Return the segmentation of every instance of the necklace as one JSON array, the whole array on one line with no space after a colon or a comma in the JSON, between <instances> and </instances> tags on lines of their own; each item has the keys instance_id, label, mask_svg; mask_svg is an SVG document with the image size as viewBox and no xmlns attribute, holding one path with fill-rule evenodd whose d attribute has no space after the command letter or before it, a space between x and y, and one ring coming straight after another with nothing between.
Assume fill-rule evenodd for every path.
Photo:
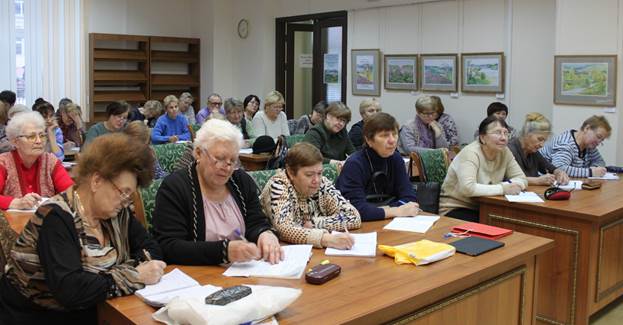
<instances>
[{"instance_id":1,"label":"necklace","mask_svg":"<svg viewBox=\"0 0 623 325\"><path fill-rule=\"evenodd\" d=\"M83 225L88 228L93 229L99 230L100 224L98 221L97 225L93 225L87 220L84 207L81 201L81 199L77 191L74 190L74 202L77 207L79 215L80 215L83 222Z\"/></svg>"}]
</instances>

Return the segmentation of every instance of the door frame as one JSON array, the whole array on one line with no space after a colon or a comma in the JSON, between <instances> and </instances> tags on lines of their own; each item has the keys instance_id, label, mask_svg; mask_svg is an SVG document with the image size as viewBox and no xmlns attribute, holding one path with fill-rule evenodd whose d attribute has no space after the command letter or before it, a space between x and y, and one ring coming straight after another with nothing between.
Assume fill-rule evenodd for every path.
<instances>
[{"instance_id":1,"label":"door frame","mask_svg":"<svg viewBox=\"0 0 623 325\"><path fill-rule=\"evenodd\" d=\"M313 24L314 38L313 36L314 47L313 54L314 58L313 72L312 95L313 101L312 106L324 97L323 87L316 87L315 84L322 80L323 66L323 60L316 60L315 58L320 56L321 50L319 40L319 35L321 28L326 27L335 26L336 23L343 22L342 29L342 57L341 92L342 102L346 103L347 59L347 55L348 15L347 11L336 11L332 12L276 18L275 67L275 89L279 91L287 97L292 97L285 94L292 94L294 84L286 85L286 71L290 79L294 62L286 62L286 51L289 50L287 44L293 40L293 35L287 35L288 30L287 27L288 23L298 22L312 20ZM286 108L285 112L288 118L293 118L292 98L286 98ZM304 26L310 25L300 24Z\"/></svg>"}]
</instances>

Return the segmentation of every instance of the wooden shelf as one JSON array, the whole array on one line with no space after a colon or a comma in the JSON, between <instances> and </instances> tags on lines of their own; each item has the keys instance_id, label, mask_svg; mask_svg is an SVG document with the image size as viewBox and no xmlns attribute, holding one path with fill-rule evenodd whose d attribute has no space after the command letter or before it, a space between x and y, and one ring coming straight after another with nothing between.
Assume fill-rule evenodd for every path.
<instances>
[{"instance_id":1,"label":"wooden shelf","mask_svg":"<svg viewBox=\"0 0 623 325\"><path fill-rule=\"evenodd\" d=\"M198 63L199 59L196 53L189 52L163 51L151 51L151 61L154 62L158 61L159 62L172 62L193 63Z\"/></svg>"},{"instance_id":2,"label":"wooden shelf","mask_svg":"<svg viewBox=\"0 0 623 325\"><path fill-rule=\"evenodd\" d=\"M137 61L142 62L148 60L148 55L145 51L139 50L133 50L111 49L94 49L94 53L93 56L95 60L108 61Z\"/></svg>"},{"instance_id":3,"label":"wooden shelf","mask_svg":"<svg viewBox=\"0 0 623 325\"><path fill-rule=\"evenodd\" d=\"M193 87L199 85L198 77L190 75L184 75L162 74L151 74L151 86L178 86Z\"/></svg>"},{"instance_id":4,"label":"wooden shelf","mask_svg":"<svg viewBox=\"0 0 623 325\"><path fill-rule=\"evenodd\" d=\"M136 35L114 34L92 33L90 33L90 37L98 41L128 41L145 42L149 42L149 36Z\"/></svg>"},{"instance_id":5,"label":"wooden shelf","mask_svg":"<svg viewBox=\"0 0 623 325\"><path fill-rule=\"evenodd\" d=\"M98 103L107 102L111 102L119 100L124 100L128 102L142 102L147 100L147 99L144 93L139 91L94 91L93 101Z\"/></svg>"},{"instance_id":6,"label":"wooden shelf","mask_svg":"<svg viewBox=\"0 0 623 325\"><path fill-rule=\"evenodd\" d=\"M122 82L135 81L143 82L147 82L147 77L145 73L141 71L136 71L114 70L94 70L93 75L93 80L96 82L100 81L117 82L115 81Z\"/></svg>"},{"instance_id":7,"label":"wooden shelf","mask_svg":"<svg viewBox=\"0 0 623 325\"><path fill-rule=\"evenodd\" d=\"M199 44L199 39L195 38L189 38L171 37L151 36L149 40L153 43L180 43L195 44Z\"/></svg>"}]
</instances>

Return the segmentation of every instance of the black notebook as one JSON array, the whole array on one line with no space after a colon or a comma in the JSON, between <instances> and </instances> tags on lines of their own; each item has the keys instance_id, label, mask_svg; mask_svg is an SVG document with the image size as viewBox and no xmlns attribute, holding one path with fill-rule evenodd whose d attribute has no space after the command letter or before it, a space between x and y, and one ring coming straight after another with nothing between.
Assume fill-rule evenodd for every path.
<instances>
[{"instance_id":1,"label":"black notebook","mask_svg":"<svg viewBox=\"0 0 623 325\"><path fill-rule=\"evenodd\" d=\"M502 242L476 237L468 237L456 241L449 244L455 247L458 252L472 256L477 256L481 254L503 246L505 244Z\"/></svg>"}]
</instances>

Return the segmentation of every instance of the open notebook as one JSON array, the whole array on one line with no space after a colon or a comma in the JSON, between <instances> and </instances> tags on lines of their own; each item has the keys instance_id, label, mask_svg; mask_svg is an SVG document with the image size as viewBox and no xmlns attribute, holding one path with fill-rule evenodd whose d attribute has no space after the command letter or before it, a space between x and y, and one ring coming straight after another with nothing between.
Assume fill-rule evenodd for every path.
<instances>
[{"instance_id":1,"label":"open notebook","mask_svg":"<svg viewBox=\"0 0 623 325\"><path fill-rule=\"evenodd\" d=\"M152 285L148 285L144 288L135 292L136 295L149 305L156 307L163 307L175 297L190 298L203 298L223 288L210 285L201 286L198 282L177 268L162 276L161 280L157 283Z\"/></svg>"},{"instance_id":2,"label":"open notebook","mask_svg":"<svg viewBox=\"0 0 623 325\"><path fill-rule=\"evenodd\" d=\"M325 255L332 256L353 256L368 257L372 257L376 256L377 232L371 232L369 233L349 233L354 239L354 246L350 249L344 249L326 248ZM333 233L339 233L334 231Z\"/></svg>"},{"instance_id":3,"label":"open notebook","mask_svg":"<svg viewBox=\"0 0 623 325\"><path fill-rule=\"evenodd\" d=\"M279 263L274 265L262 260L257 260L245 262L234 262L222 275L233 277L264 277L273 278L296 279L301 278L311 254L312 245L289 245L287 246L282 246L285 256L284 260Z\"/></svg>"}]
</instances>

